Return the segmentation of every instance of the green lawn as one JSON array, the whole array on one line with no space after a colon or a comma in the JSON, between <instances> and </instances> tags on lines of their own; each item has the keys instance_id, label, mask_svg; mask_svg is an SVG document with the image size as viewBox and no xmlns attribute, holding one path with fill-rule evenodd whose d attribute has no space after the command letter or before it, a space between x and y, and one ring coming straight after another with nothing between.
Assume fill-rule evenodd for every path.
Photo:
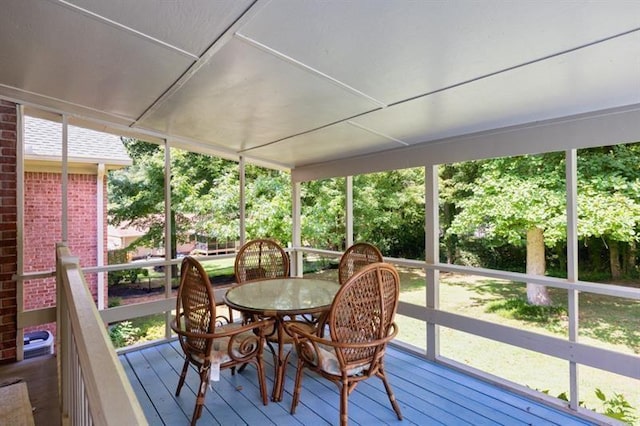
<instances>
[{"instance_id":1,"label":"green lawn","mask_svg":"<svg viewBox=\"0 0 640 426\"><path fill-rule=\"evenodd\" d=\"M533 315L524 315L517 309L510 311L506 300L524 300L526 293L526 284L480 277L441 273L440 309L474 318L560 337L567 338L567 292L559 289L550 289L551 296L557 311L544 320ZM442 355L481 370L531 388L546 391L553 396L569 391L569 362L446 328L440 328L440 349ZM640 303L621 299L585 293L580 293L580 342L595 346L633 354L640 354ZM613 397L615 393L621 394L634 407L640 407L640 385L638 381L591 368L581 366L579 370L580 398L588 408L603 412L603 403L596 397L595 388L601 389L608 399ZM401 286L400 300L425 307L425 277L423 271L400 268ZM400 339L419 347L426 348L425 326L422 322L402 316L397 316L400 332ZM337 280L337 269L320 271L314 275L333 280ZM640 416L640 408L635 412Z\"/></svg>"},{"instance_id":2,"label":"green lawn","mask_svg":"<svg viewBox=\"0 0 640 426\"><path fill-rule=\"evenodd\" d=\"M440 335L441 354L457 361L534 389L548 391L550 395L556 396L569 390L568 378L569 372L568 362L475 336L448 329L442 328ZM566 316L561 312L550 316L547 322L535 317L522 318L519 311L494 310L495 306L505 305L505 300L524 299L526 292L525 284L486 278L447 274L441 274L440 309L478 319L565 338L568 336ZM580 293L579 336L580 342L595 346L633 354L640 354L640 303L631 301L585 293ZM622 394L633 407L640 407L640 385L638 381L591 368L581 366L579 370L580 398L589 408L602 412L602 402L596 397L595 388L601 389L608 398L614 397L614 393ZM413 286L412 290L402 292L400 300L425 306L424 289L416 289L412 284L423 272L401 271L403 288ZM418 346L425 347L424 325L405 317L398 317L399 328L407 330L401 337ZM553 302L565 312L567 305L567 292L550 288Z\"/></svg>"}]
</instances>

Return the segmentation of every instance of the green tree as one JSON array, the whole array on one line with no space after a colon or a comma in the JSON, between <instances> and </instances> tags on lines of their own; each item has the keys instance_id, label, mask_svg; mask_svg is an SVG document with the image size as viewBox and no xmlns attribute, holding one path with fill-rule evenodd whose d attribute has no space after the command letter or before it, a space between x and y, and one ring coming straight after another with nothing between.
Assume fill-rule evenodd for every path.
<instances>
[{"instance_id":1,"label":"green tree","mask_svg":"<svg viewBox=\"0 0 640 426\"><path fill-rule=\"evenodd\" d=\"M176 245L189 241L194 234L222 241L238 239L240 218L239 199L239 170L236 162L176 149L171 149L172 258L176 256ZM147 234L136 242L137 246L164 247L164 150L159 146L136 140L125 140L125 146L133 159L133 165L126 169L111 173L109 177L109 211L110 223L130 225L149 230ZM248 165L246 169L246 192L247 238L269 237L285 243L291 240L291 198L289 174Z\"/></svg>"},{"instance_id":2,"label":"green tree","mask_svg":"<svg viewBox=\"0 0 640 426\"><path fill-rule=\"evenodd\" d=\"M640 143L635 143L580 150L578 157L578 170L579 178L578 195L579 211L578 234L586 240L590 238L602 239L608 247L610 272L613 279L619 279L623 271L628 274L636 273L636 246L640 232L640 150Z\"/></svg>"},{"instance_id":3,"label":"green tree","mask_svg":"<svg viewBox=\"0 0 640 426\"><path fill-rule=\"evenodd\" d=\"M275 170L270 170L254 166L247 166L246 171L247 184L246 193L246 208L247 212L246 231L248 239L264 237L272 238L284 245L292 240L291 230L292 226L291 216L292 212L291 199L291 181L289 173Z\"/></svg>"},{"instance_id":4,"label":"green tree","mask_svg":"<svg viewBox=\"0 0 640 426\"><path fill-rule=\"evenodd\" d=\"M441 222L444 232L443 242L448 261L455 261L457 249L464 239L480 241L482 249L490 249L507 243L512 247L526 247L526 271L531 274L544 274L546 269L545 247L550 250L558 250L558 258L566 250L565 181L564 153L551 153L539 155L503 158L445 165L440 168L441 188ZM640 227L640 143L581 150L578 156L578 236L585 241L603 240L608 250L610 271L613 278L619 277L621 272L636 273L637 245ZM548 303L544 288L528 286L528 298L531 303Z\"/></svg>"},{"instance_id":5,"label":"green tree","mask_svg":"<svg viewBox=\"0 0 640 426\"><path fill-rule=\"evenodd\" d=\"M325 180L306 182L301 186L301 199L302 203L301 214L303 244L326 249L339 250L344 249L346 231L345 216L345 178L335 178Z\"/></svg>"},{"instance_id":6,"label":"green tree","mask_svg":"<svg viewBox=\"0 0 640 426\"><path fill-rule=\"evenodd\" d=\"M359 241L367 241L377 245L386 256L391 256L411 258L424 258L425 235L424 230L425 221L424 214L424 168L415 168L368 174L354 177L354 240Z\"/></svg>"},{"instance_id":7,"label":"green tree","mask_svg":"<svg viewBox=\"0 0 640 426\"><path fill-rule=\"evenodd\" d=\"M514 246L526 245L526 273L543 276L546 272L545 245L554 246L566 233L564 174L564 157L562 153L552 153L542 155L517 157L478 161L473 169L474 180L469 182L460 182L460 191L468 195L458 200L456 205L459 210L446 232L461 235L473 236L483 239L487 245L500 244L505 241ZM530 304L543 305L550 304L550 298L544 286L527 283L527 297Z\"/></svg>"},{"instance_id":8,"label":"green tree","mask_svg":"<svg viewBox=\"0 0 640 426\"><path fill-rule=\"evenodd\" d=\"M110 172L108 178L108 205L109 223L116 226L122 224L148 230L147 234L135 242L136 246L158 247L164 244L164 223L163 219L164 205L164 152L162 148L156 145L133 139L123 139L124 145L133 160L133 164L127 168Z\"/></svg>"},{"instance_id":9,"label":"green tree","mask_svg":"<svg viewBox=\"0 0 640 426\"><path fill-rule=\"evenodd\" d=\"M123 142L133 160L133 165L125 169L112 172L109 176L109 223L116 225L135 226L149 231L133 244L137 246L158 247L164 246L164 178L164 148L139 140L128 139ZM171 185L172 257L176 256L177 244L188 241L193 232L211 235L210 225L212 214L212 199L216 198L217 181L224 180L227 175L237 174L237 166L234 162L200 154L171 149Z\"/></svg>"}]
</instances>

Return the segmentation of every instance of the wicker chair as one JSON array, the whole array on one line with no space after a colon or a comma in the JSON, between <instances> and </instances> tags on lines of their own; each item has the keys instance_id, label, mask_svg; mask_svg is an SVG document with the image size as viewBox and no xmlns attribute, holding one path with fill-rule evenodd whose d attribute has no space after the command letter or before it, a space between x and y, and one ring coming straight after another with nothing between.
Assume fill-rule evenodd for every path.
<instances>
[{"instance_id":1,"label":"wicker chair","mask_svg":"<svg viewBox=\"0 0 640 426\"><path fill-rule=\"evenodd\" d=\"M399 289L399 278L394 266L384 263L375 263L365 267L357 273L342 286L335 297L327 317L327 322L329 326L330 338L323 338L319 329L314 333L309 333L293 324L285 326L293 337L298 356L297 369L291 411L293 415L299 401L304 368L314 371L334 383L340 388L340 425L346 425L348 421L348 396L360 382L376 375L382 380L392 406L398 418L402 421L402 414L386 376L384 366L384 356L387 343L397 335L398 329L394 319L398 303Z\"/></svg>"},{"instance_id":2,"label":"wicker chair","mask_svg":"<svg viewBox=\"0 0 640 426\"><path fill-rule=\"evenodd\" d=\"M372 263L383 262L383 257L379 249L372 244L361 242L352 245L346 249L340 259L339 266L339 282L342 286L348 279L365 266Z\"/></svg>"},{"instance_id":3,"label":"wicker chair","mask_svg":"<svg viewBox=\"0 0 640 426\"><path fill-rule=\"evenodd\" d=\"M235 260L234 269L237 283L243 283L249 281L264 279L286 277L289 275L289 260L287 255L283 248L274 241L267 239L258 239L247 242L243 245L238 252Z\"/></svg>"},{"instance_id":4,"label":"wicker chair","mask_svg":"<svg viewBox=\"0 0 640 426\"><path fill-rule=\"evenodd\" d=\"M285 277L289 277L289 257L281 246L273 240L267 239L256 239L245 243L240 249L237 254L234 265L234 269L237 283L242 283L251 281ZM276 360L279 358L272 344L278 342L278 337L275 328L272 329L266 333L266 342L273 355ZM310 332L314 330L316 322L312 320L298 320L294 318L290 318L286 320L294 323ZM289 334L282 336L283 343L290 344L294 341ZM243 314L244 322L247 323L255 320L257 318L247 316Z\"/></svg>"},{"instance_id":5,"label":"wicker chair","mask_svg":"<svg viewBox=\"0 0 640 426\"><path fill-rule=\"evenodd\" d=\"M216 317L216 304L213 290L206 272L198 261L190 257L185 257L182 262L180 284L177 297L176 316L172 322L171 327L178 336L180 344L185 354L185 360L176 391L178 397L184 384L189 365L193 364L196 368L200 378L191 425L195 424L201 414L212 369L223 369L251 363L256 365L262 401L265 406L268 402L263 360L262 357L265 329L274 327L272 321L260 321L245 325L230 323L223 317Z\"/></svg>"},{"instance_id":6,"label":"wicker chair","mask_svg":"<svg viewBox=\"0 0 640 426\"><path fill-rule=\"evenodd\" d=\"M268 239L256 239L245 243L238 251L234 264L235 279L238 284L252 281L274 278L289 277L289 259L285 251L279 244L272 240ZM252 319L243 314L243 322L247 322Z\"/></svg>"}]
</instances>

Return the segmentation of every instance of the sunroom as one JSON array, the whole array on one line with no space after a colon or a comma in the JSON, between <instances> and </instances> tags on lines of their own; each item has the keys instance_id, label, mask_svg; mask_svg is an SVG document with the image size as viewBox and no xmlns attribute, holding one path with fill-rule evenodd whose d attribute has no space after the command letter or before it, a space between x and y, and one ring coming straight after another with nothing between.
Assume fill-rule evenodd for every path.
<instances>
[{"instance_id":1,"label":"sunroom","mask_svg":"<svg viewBox=\"0 0 640 426\"><path fill-rule=\"evenodd\" d=\"M56 355L62 371L60 397L62 422L112 424L182 424L188 421L191 403L172 396L172 390L152 398L153 392L178 380L173 375L158 382L141 380L143 372L157 366L149 356L176 357L169 327L161 343L114 352L103 325L156 314L170 318L175 304L170 273L165 275L165 292L150 302L109 308L104 298L107 272L132 268L132 264L107 265L104 229L95 232L96 255L90 263L71 247L43 247L52 259L57 251L57 268L25 273L24 210L25 116L58 122L61 203L58 242L63 243L80 232L69 223L70 125L147 141L164 150L164 176L171 176L172 152L192 152L238 162L239 240L247 240L245 201L245 168L253 165L290 173L291 241L286 241L293 276L305 275L303 257L334 259L359 237L363 219L354 214L354 199L358 199L358 176L416 168L423 176L423 243L414 259L388 256L384 259L422 281L419 292L401 300L398 310L401 331L390 353L389 369L407 423L602 423L615 421L579 404L595 390L584 378L610 376L606 394L621 394L633 409L640 407L639 285L583 280L580 276L580 157L592 148L635 145L640 139L640 5L633 2L387 2L253 1L179 2L10 1L0 5L0 78L2 170L1 360L5 363L22 363L24 330L56 322ZM517 272L446 261L442 228L443 167L481 160L553 154L564 175L562 278L535 271ZM561 293L566 313L564 335L542 332L478 318L462 308L478 301L468 296L464 305L454 305L450 275L486 286L499 282L532 284ZM226 392L253 392L250 368L207 397L210 422L261 423L265 417L279 422L338 422L335 390L306 389L308 405L325 404L328 415L288 416L291 380L285 384L285 403L271 402L260 417L216 417L216 412L247 414L241 406L217 407ZM303 189L318 180L340 181L344 247L308 247L303 232ZM595 300L625 307L629 314L627 345L609 346L585 336L580 324L584 309ZM353 423L396 423L391 407L374 408L378 387L356 389ZM57 277L57 306L39 310L25 310L25 283ZM136 263L135 267L179 265L180 259L172 257L172 179L164 179L164 259ZM567 401L559 398L545 376L529 382L506 371L530 370L535 356L557 366ZM451 347L467 347L470 353L516 349L485 364ZM89 278L96 284L95 299L76 288ZM506 414L500 404L522 397L518 411ZM451 381L426 389L431 374ZM201 257L207 261L233 258L233 254ZM410 389L419 389L434 396L417 397ZM419 373L408 366L425 362ZM530 418L526 410L545 413ZM446 393L469 387L469 393ZM164 418L159 411L175 406ZM507 390L491 400L482 398ZM632 232L640 231L637 219Z\"/></svg>"}]
</instances>

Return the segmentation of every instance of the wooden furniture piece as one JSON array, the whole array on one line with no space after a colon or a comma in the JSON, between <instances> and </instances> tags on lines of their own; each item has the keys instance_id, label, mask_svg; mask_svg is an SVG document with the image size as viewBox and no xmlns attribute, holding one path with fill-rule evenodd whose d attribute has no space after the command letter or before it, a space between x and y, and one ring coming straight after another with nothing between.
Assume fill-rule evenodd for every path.
<instances>
[{"instance_id":1,"label":"wooden furniture piece","mask_svg":"<svg viewBox=\"0 0 640 426\"><path fill-rule=\"evenodd\" d=\"M361 243L356 243L347 248L341 257L339 263L339 283L342 285L353 275L364 267L372 263L383 262L383 257L379 249L370 243L360 242Z\"/></svg>"},{"instance_id":2,"label":"wooden furniture piece","mask_svg":"<svg viewBox=\"0 0 640 426\"><path fill-rule=\"evenodd\" d=\"M171 325L172 330L178 335L180 344L185 354L185 361L176 391L178 397L184 383L189 365L193 364L196 368L200 379L191 425L194 425L201 414L211 373L216 374L218 370L251 363L256 365L263 404L267 404L267 392L262 355L265 339L265 330L273 328L273 321L266 320L244 325L229 322L225 317L216 317L216 303L213 290L206 271L198 261L191 257L185 257L182 262L180 284L177 296L176 315Z\"/></svg>"},{"instance_id":3,"label":"wooden furniture piece","mask_svg":"<svg viewBox=\"0 0 640 426\"><path fill-rule=\"evenodd\" d=\"M341 286L334 299L326 319L329 326L330 338L323 338L319 329L313 334L293 325L286 325L288 331L293 337L298 358L293 398L291 408L293 415L299 401L303 374L305 368L312 370L336 384L340 389L340 425L346 425L348 420L348 396L354 390L358 383L375 375L382 380L392 406L398 418L402 420L401 412L385 373L384 358L387 343L397 335L398 329L394 319L398 303L399 289L399 278L394 266L384 263L375 263L365 267Z\"/></svg>"},{"instance_id":4,"label":"wooden furniture piece","mask_svg":"<svg viewBox=\"0 0 640 426\"><path fill-rule=\"evenodd\" d=\"M245 243L239 250L235 258L234 269L237 283L274 278L280 278L289 276L289 259L286 253L282 247L274 241L269 239L257 239Z\"/></svg>"},{"instance_id":5,"label":"wooden furniture piece","mask_svg":"<svg viewBox=\"0 0 640 426\"><path fill-rule=\"evenodd\" d=\"M284 354L284 345L292 341L290 336L285 332L284 324L296 324L299 329L314 330L301 321L292 321L287 318L308 314L320 314L328 309L332 302L334 297L340 286L335 282L323 280L291 277L249 282L235 286L228 290L225 296L226 303L234 309L241 311L246 315L255 318L269 317L274 319L275 324L268 338L278 344L278 351L271 347L274 357L275 373L272 400L277 402L282 400L286 367L290 353Z\"/></svg>"}]
</instances>

